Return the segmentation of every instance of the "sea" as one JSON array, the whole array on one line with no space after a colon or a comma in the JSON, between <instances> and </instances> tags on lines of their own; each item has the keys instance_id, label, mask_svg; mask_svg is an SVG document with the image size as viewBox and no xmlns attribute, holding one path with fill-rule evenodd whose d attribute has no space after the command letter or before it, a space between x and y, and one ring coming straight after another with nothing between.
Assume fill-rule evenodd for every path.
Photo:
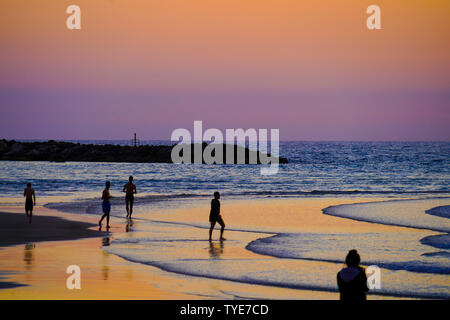
<instances>
[{"instance_id":1,"label":"sea","mask_svg":"<svg viewBox=\"0 0 450 320\"><path fill-rule=\"evenodd\" d=\"M162 197L210 196L217 189L224 195L230 196L297 197L302 196L377 195L386 196L437 195L450 195L450 142L299 142L288 141L280 143L280 155L289 159L289 164L280 164L278 173L271 176L261 176L259 165L227 165L139 163L42 162L0 161L0 181L1 197L19 196L26 182L31 182L39 194L45 196L99 193L107 180L111 181L112 190L119 190L127 180L129 175L133 175L138 186L139 194ZM78 141L68 140L74 142L100 144L130 144L124 140L111 141L97 140L86 140ZM173 145L170 141L141 141L141 144L160 145Z\"/></svg>"},{"instance_id":2,"label":"sea","mask_svg":"<svg viewBox=\"0 0 450 320\"><path fill-rule=\"evenodd\" d=\"M279 173L265 177L260 174L260 165L225 165L144 163L42 162L0 161L0 205L23 204L23 189L28 182L32 183L38 197L43 200L46 207L72 213L98 215L101 211L99 199L106 180L110 181L112 194L119 194L131 174L137 186L135 214L144 221L149 208L168 207L199 200L208 202L214 191L220 191L223 199L271 199L319 197L393 198L384 202L341 205L324 209L322 213L343 218L424 230L430 234L404 235L357 234L349 238L344 234L296 233L274 230L271 237L263 237L245 245L246 249L259 254L277 258L267 262L243 264L237 270L233 261L223 261L223 267L212 272L209 259L177 258L170 252L173 241L179 241L189 249L202 244L189 239L180 240L180 233L172 233L163 238L153 237L143 231L150 226L143 226L132 239L126 237L115 239L105 250L134 262L152 265L167 271L194 276L289 288L336 291L335 279L295 274L295 263L322 262L322 272L333 274L337 265L341 266L346 249L356 245L371 252L366 262L388 270L385 279L390 279L377 294L390 296L450 299L450 142L342 142L282 141L279 148L280 156L287 158L289 163L279 165ZM127 140L69 140L77 143L130 145ZM113 198L111 215L123 217L123 198ZM173 145L170 141L152 140L139 143L153 145ZM260 230L240 230L244 232L260 232Z\"/></svg>"}]
</instances>

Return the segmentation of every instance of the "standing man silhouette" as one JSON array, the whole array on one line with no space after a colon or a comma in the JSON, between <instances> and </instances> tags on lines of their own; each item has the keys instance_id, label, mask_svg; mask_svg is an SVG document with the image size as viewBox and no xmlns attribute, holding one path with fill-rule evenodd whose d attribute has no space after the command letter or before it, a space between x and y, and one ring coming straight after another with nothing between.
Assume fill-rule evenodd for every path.
<instances>
[{"instance_id":1,"label":"standing man silhouette","mask_svg":"<svg viewBox=\"0 0 450 320\"><path fill-rule=\"evenodd\" d=\"M99 222L99 229L101 232L103 218L104 219L106 216L106 225L107 231L109 230L110 226L109 227L110 213L111 207L110 200L112 197L110 194L110 181L106 181L105 185L105 189L103 190L102 197L103 202L102 203L102 208L103 214Z\"/></svg>"},{"instance_id":2,"label":"standing man silhouette","mask_svg":"<svg viewBox=\"0 0 450 320\"><path fill-rule=\"evenodd\" d=\"M133 176L129 176L129 183L125 184L122 191L126 193L125 198L126 208L127 214L126 218L131 218L132 212L133 212L134 196L137 193L136 186L133 182Z\"/></svg>"},{"instance_id":3,"label":"standing man silhouette","mask_svg":"<svg viewBox=\"0 0 450 320\"><path fill-rule=\"evenodd\" d=\"M220 241L227 240L223 237L223 233L225 228L225 224L220 214L220 193L216 191L215 193L214 191L214 199L211 200L211 209L210 213L209 220L211 224L209 232L209 241L212 241L212 233L216 222L220 224L221 226L220 237Z\"/></svg>"},{"instance_id":4,"label":"standing man silhouette","mask_svg":"<svg viewBox=\"0 0 450 320\"><path fill-rule=\"evenodd\" d=\"M36 204L36 198L34 189L31 187L31 183L27 183L27 186L24 190L25 204L25 208L26 214L29 218L29 223L31 224L32 221L33 205L35 206ZM34 199L34 203L33 201Z\"/></svg>"}]
</instances>

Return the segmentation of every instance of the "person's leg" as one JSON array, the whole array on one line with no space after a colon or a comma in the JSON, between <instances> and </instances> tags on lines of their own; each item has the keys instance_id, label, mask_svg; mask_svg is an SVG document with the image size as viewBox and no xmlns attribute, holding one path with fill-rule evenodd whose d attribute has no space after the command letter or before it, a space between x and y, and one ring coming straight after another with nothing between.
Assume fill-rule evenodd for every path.
<instances>
[{"instance_id":1,"label":"person's leg","mask_svg":"<svg viewBox=\"0 0 450 320\"><path fill-rule=\"evenodd\" d=\"M30 210L29 219L29 224L33 223L32 222L32 217L33 209L31 206Z\"/></svg>"},{"instance_id":2,"label":"person's leg","mask_svg":"<svg viewBox=\"0 0 450 320\"><path fill-rule=\"evenodd\" d=\"M128 197L125 198L126 205L127 217L129 216L129 201L130 201Z\"/></svg>"},{"instance_id":3,"label":"person's leg","mask_svg":"<svg viewBox=\"0 0 450 320\"><path fill-rule=\"evenodd\" d=\"M133 212L133 210L134 198L130 198L130 208L129 215L130 219Z\"/></svg>"},{"instance_id":4,"label":"person's leg","mask_svg":"<svg viewBox=\"0 0 450 320\"><path fill-rule=\"evenodd\" d=\"M211 221L211 224L209 232L209 241L213 240L212 239L212 234L214 227L216 223L215 221Z\"/></svg>"},{"instance_id":5,"label":"person's leg","mask_svg":"<svg viewBox=\"0 0 450 320\"><path fill-rule=\"evenodd\" d=\"M109 224L110 216L109 211L106 215L107 223L107 229L108 231L110 227Z\"/></svg>"},{"instance_id":6,"label":"person's leg","mask_svg":"<svg viewBox=\"0 0 450 320\"><path fill-rule=\"evenodd\" d=\"M102 222L106 215L106 213L104 213L101 218L99 222L99 230L101 230Z\"/></svg>"},{"instance_id":7,"label":"person's leg","mask_svg":"<svg viewBox=\"0 0 450 320\"><path fill-rule=\"evenodd\" d=\"M226 240L223 236L224 231L225 227L225 224L221 216L219 216L218 222L221 226L220 236L220 240Z\"/></svg>"},{"instance_id":8,"label":"person's leg","mask_svg":"<svg viewBox=\"0 0 450 320\"><path fill-rule=\"evenodd\" d=\"M30 209L28 198L25 202L25 209L27 217L29 217L29 213Z\"/></svg>"}]
</instances>

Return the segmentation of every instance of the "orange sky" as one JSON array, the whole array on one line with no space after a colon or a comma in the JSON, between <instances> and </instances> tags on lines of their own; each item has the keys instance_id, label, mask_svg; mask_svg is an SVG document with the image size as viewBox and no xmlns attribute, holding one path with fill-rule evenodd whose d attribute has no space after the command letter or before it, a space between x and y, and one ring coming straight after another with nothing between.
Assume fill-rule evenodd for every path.
<instances>
[{"instance_id":1,"label":"orange sky","mask_svg":"<svg viewBox=\"0 0 450 320\"><path fill-rule=\"evenodd\" d=\"M305 85L319 88L338 85L378 86L390 88L401 86L448 88L450 65L450 2L444 0L400 1L377 1L382 10L382 31L370 31L365 28L366 7L374 1L322 0L318 1L282 0L155 0L151 1L121 0L2 0L0 27L2 70L16 74L11 78L1 78L3 85L79 85L81 80L85 86L97 84L120 87L153 85L170 88L175 87L224 85L233 87L239 84L263 86L295 87ZM82 8L82 31L70 31L65 28L66 6L76 3ZM43 83L41 77L45 71L47 81ZM134 75L126 80L121 74ZM70 78L66 77L65 72L72 74Z\"/></svg>"},{"instance_id":2,"label":"orange sky","mask_svg":"<svg viewBox=\"0 0 450 320\"><path fill-rule=\"evenodd\" d=\"M253 91L294 92L298 91L335 93L344 90L358 90L374 92L403 92L416 91L448 93L450 82L450 0L398 0L394 1L336 0L301 1L297 0L26 0L2 0L0 7L0 85L3 90L27 88L38 90L79 90L84 92L115 91L137 94L148 91L169 93L202 92L248 92ZM82 12L82 31L72 31L65 29L66 7L71 4L80 5ZM370 31L365 27L366 9L371 3L381 6L382 30ZM444 108L441 104L431 117L435 117ZM345 108L343 101L337 102L340 107Z\"/></svg>"}]
</instances>

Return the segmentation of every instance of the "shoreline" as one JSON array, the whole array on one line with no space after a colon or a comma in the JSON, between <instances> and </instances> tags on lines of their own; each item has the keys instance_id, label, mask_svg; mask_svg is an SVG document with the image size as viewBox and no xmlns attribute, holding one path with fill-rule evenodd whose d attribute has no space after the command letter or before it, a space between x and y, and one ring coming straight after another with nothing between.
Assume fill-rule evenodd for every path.
<instances>
[{"instance_id":1,"label":"shoreline","mask_svg":"<svg viewBox=\"0 0 450 320\"><path fill-rule=\"evenodd\" d=\"M77 240L79 239L104 236L104 232L92 230L96 225L90 222L69 220L62 217L36 214L36 211L40 213L40 208L36 207L34 211L31 224L29 224L28 217L25 213L21 214L16 212L7 212L4 210L0 210L0 247L23 244L33 242L62 241Z\"/></svg>"},{"instance_id":2,"label":"shoreline","mask_svg":"<svg viewBox=\"0 0 450 320\"><path fill-rule=\"evenodd\" d=\"M29 249L20 245L12 245L0 248L0 261L5 260L3 254L18 256L19 262L28 251L54 250L47 258L52 266L62 265L61 257L65 257L66 253L60 251L64 248L80 251L76 256L78 260L98 261L96 267L94 262L89 262L90 268L98 270L88 271L87 280L91 291L76 294L64 288L41 289L50 281L44 277L35 284L20 276L1 276L2 280L28 285L33 288L17 287L0 290L0 299L39 299L42 293L52 300L60 296L70 299L226 299L237 297L268 299L338 299L338 292L303 288L293 289L267 284L236 282L230 279L212 278L195 274L189 275L153 265L131 260L110 252L109 242L126 237L139 237L149 232L141 229L148 221L154 228L158 221L167 223L161 231L172 230L185 237L192 233L192 237L198 237L198 228L202 228L206 232L203 216L207 206L196 202L196 205L173 207L155 210L143 221L137 218L135 224L139 225L135 232L126 234L123 222L118 224L118 217L112 217L110 233L91 230L97 227L94 215L70 214L42 207L36 207L36 214L47 214L51 218L66 219L66 223L80 223L81 229L92 237L83 239L59 241L56 236L51 240L39 239L35 248ZM277 229L290 225L293 228L284 230L302 232L365 232L387 232L404 231L405 227L396 227L324 215L321 210L331 205L366 202L369 198L328 198L305 199L227 200L226 207L227 234L232 235L229 241L225 241L225 249L213 256L210 250L217 251L217 247L206 250L206 259L250 259L276 261L277 258L251 252L246 247L251 241L277 234ZM128 282L122 276L117 279L128 289L124 292L112 282L100 284L108 286L109 293L105 296L98 293L99 278L104 276L99 270L123 269L126 264L128 272L137 272L145 279L149 277L155 279L148 285L139 280ZM20 217L23 207L3 207L1 211L13 211L24 223L28 223L25 213ZM314 270L314 265L321 266L320 262L302 262L295 262L305 267L305 270ZM369 294L368 299L395 299L395 296L383 295ZM241 231L251 224L255 229L243 236ZM306 206L301 208L301 215L292 215L293 210L299 210L298 201ZM280 211L282 220L268 213L272 210ZM199 242L201 246L193 251L203 256L203 242ZM163 291L155 291L149 296L148 288L158 288ZM177 255L180 260L183 256L183 250L179 248ZM227 288L227 290L210 289L213 284L219 288ZM184 288L181 293L178 286L181 282ZM376 198L371 200L381 201L390 199ZM0 276L5 267L1 262ZM176 226L173 222L182 222L182 226ZM102 266L106 256L109 262ZM261 227L270 225L269 231ZM415 229L406 232L423 232ZM24 269L24 275L32 271ZM63 273L59 276L63 279L67 275ZM128 291L139 292L137 296ZM257 235L258 230L265 234ZM400 295L400 299L409 298ZM30 294L35 288L37 292ZM235 225L238 220L241 225ZM14 270L15 266L8 266ZM75 233L81 230L76 228ZM213 241L214 247L217 242Z\"/></svg>"},{"instance_id":3,"label":"shoreline","mask_svg":"<svg viewBox=\"0 0 450 320\"><path fill-rule=\"evenodd\" d=\"M336 298L336 292L317 291L282 288L253 284L231 282L226 280L205 278L196 276L188 276L168 271L152 266L136 262L132 262L117 255L111 254L104 250L114 236L124 232L104 232L94 231L94 237L80 238L80 233L73 239L60 240L56 239L39 240L35 243L25 241L0 245L0 300L57 299L131 299L135 300L146 299L169 300L230 299L254 299L255 288L259 291L260 299L268 299L273 293L285 299L314 299L327 300ZM55 274L55 269L62 265L67 266L68 253L76 249L78 258L82 257L86 264L95 270L82 271L89 276L83 279L83 283L87 283L80 291L64 289L66 276L63 267ZM91 215L87 216L62 212L42 207L36 207L36 211L47 216L41 216L41 221L49 219L58 219L68 224L77 223L84 227L98 227L90 222L95 218ZM14 216L18 219L24 218L24 223L29 224L25 212L21 218L23 208L18 206L3 207L3 211L8 210L8 216ZM45 256L46 266L36 262L37 251L41 251L40 256ZM117 229L117 222L111 221L112 229ZM111 281L113 272L117 275L116 281ZM124 271L122 275L117 277L118 270ZM249 297L241 293L249 291ZM108 290L101 289L105 284ZM124 286L131 290L123 291ZM234 295L235 290L241 295ZM216 287L223 288L217 292ZM60 285L55 286L56 280ZM38 274L43 273L44 277ZM44 269L39 271L34 269Z\"/></svg>"}]
</instances>

